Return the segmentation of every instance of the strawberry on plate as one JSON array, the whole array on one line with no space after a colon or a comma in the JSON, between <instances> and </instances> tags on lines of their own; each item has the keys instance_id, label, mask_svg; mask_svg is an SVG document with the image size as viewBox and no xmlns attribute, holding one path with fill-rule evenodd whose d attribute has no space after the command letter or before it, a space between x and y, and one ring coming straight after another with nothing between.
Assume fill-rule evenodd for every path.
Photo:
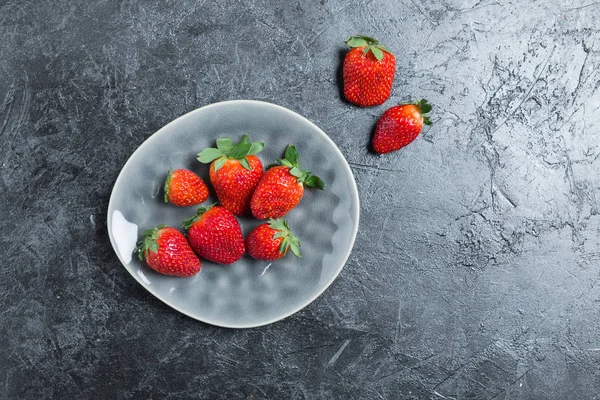
<instances>
[{"instance_id":1,"label":"strawberry on plate","mask_svg":"<svg viewBox=\"0 0 600 400\"><path fill-rule=\"evenodd\" d=\"M240 225L236 218L229 210L222 206L217 206L199 207L195 216L184 221L183 226L187 231L188 239L191 246L196 253L201 257L213 262L223 264L229 264L233 263L241 258L245 251L245 244Z\"/></svg>"},{"instance_id":2,"label":"strawberry on plate","mask_svg":"<svg viewBox=\"0 0 600 400\"><path fill-rule=\"evenodd\" d=\"M263 167L260 159L256 156L264 147L264 142L250 142L248 135L243 135L241 141L234 145L231 138L221 138L216 140L217 148L206 148L198 154L198 160L203 163L210 163L210 179L221 205L236 215L248 215L251 196L263 173Z\"/></svg>"},{"instance_id":3,"label":"strawberry on plate","mask_svg":"<svg viewBox=\"0 0 600 400\"><path fill-rule=\"evenodd\" d=\"M378 153L382 154L397 150L409 144L418 136L422 129L423 124L427 125L431 125L431 121L426 114L431 111L432 107L425 99L414 103L395 106L387 110L378 121L372 143L373 150Z\"/></svg>"},{"instance_id":4,"label":"strawberry on plate","mask_svg":"<svg viewBox=\"0 0 600 400\"><path fill-rule=\"evenodd\" d=\"M201 178L191 171L184 169L178 169L174 171L170 170L164 185L164 199L165 203L170 202L177 206L187 206L196 205L206 201L209 195L209 189Z\"/></svg>"},{"instance_id":5,"label":"strawberry on plate","mask_svg":"<svg viewBox=\"0 0 600 400\"><path fill-rule=\"evenodd\" d=\"M272 219L267 223L261 224L251 231L246 240L246 246L248 254L252 257L259 260L275 260L285 256L290 249L295 256L301 257L299 248L301 242L291 232L287 221L282 219Z\"/></svg>"},{"instance_id":6,"label":"strawberry on plate","mask_svg":"<svg viewBox=\"0 0 600 400\"><path fill-rule=\"evenodd\" d=\"M343 67L343 74L344 96L350 102L362 107L379 105L385 102L390 96L396 68L396 61L394 56L388 48L372 37L364 36L353 36L346 42L351 48L345 56Z\"/></svg>"},{"instance_id":7,"label":"strawberry on plate","mask_svg":"<svg viewBox=\"0 0 600 400\"><path fill-rule=\"evenodd\" d=\"M182 277L187 277L192 276L199 272L201 268L201 262L192 249L183 234L174 228L160 225L155 228L147 230L142 233L143 239L139 241L135 250L140 260L145 260L149 267L161 274Z\"/></svg>"},{"instance_id":8,"label":"strawberry on plate","mask_svg":"<svg viewBox=\"0 0 600 400\"><path fill-rule=\"evenodd\" d=\"M287 148L285 154L285 158L278 160L278 166L271 167L264 173L253 194L251 199L250 206L253 216L258 219L279 218L285 215L293 208L298 205L303 195L305 186L312 188L324 189L325 184L321 179L310 172L299 168L299 155L294 145L290 144Z\"/></svg>"}]
</instances>

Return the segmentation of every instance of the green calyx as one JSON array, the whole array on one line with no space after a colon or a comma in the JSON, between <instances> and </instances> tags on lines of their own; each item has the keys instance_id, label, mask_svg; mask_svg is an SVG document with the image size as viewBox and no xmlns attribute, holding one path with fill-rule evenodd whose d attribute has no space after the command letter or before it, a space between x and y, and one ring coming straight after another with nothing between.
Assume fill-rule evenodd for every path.
<instances>
[{"instance_id":1,"label":"green calyx","mask_svg":"<svg viewBox=\"0 0 600 400\"><path fill-rule=\"evenodd\" d=\"M169 202L168 198L169 188L172 176L172 173L173 171L171 167L168 172L167 178L166 178L163 190L164 192L164 202L167 203Z\"/></svg>"},{"instance_id":2,"label":"green calyx","mask_svg":"<svg viewBox=\"0 0 600 400\"><path fill-rule=\"evenodd\" d=\"M422 116L423 116L423 123L426 125L432 125L432 123L430 119L426 114L430 112L432 110L432 106L427 100L423 99L411 104L413 104L418 107Z\"/></svg>"},{"instance_id":3,"label":"green calyx","mask_svg":"<svg viewBox=\"0 0 600 400\"><path fill-rule=\"evenodd\" d=\"M157 241L160 235L159 234L160 230L161 230L167 226L163 224L151 229L149 229L142 232L143 239L138 242L136 247L133 253L137 253L138 257L141 261L148 258L148 254L150 251L154 252L158 252L158 245Z\"/></svg>"},{"instance_id":4,"label":"green calyx","mask_svg":"<svg viewBox=\"0 0 600 400\"><path fill-rule=\"evenodd\" d=\"M213 204L208 206L202 206L197 209L196 215L183 221L182 226L185 230L189 229L194 223L200 219L205 212L209 211L212 207L216 205L216 203Z\"/></svg>"},{"instance_id":5,"label":"green calyx","mask_svg":"<svg viewBox=\"0 0 600 400\"><path fill-rule=\"evenodd\" d=\"M298 238L293 235L290 229L287 221L283 219L269 219L269 227L272 229L278 231L274 234L273 239L282 238L283 239L280 245L279 252L284 254L290 249L294 255L300 258L302 257L300 253L300 242Z\"/></svg>"},{"instance_id":6,"label":"green calyx","mask_svg":"<svg viewBox=\"0 0 600 400\"><path fill-rule=\"evenodd\" d=\"M252 169L246 156L254 155L263 150L265 146L264 142L250 142L250 139L248 135L243 135L239 143L234 144L232 139L224 137L216 140L217 148L207 148L198 153L198 161L205 163L215 162L215 173L224 165L227 160L231 159L238 160L243 167L249 170Z\"/></svg>"},{"instance_id":7,"label":"green calyx","mask_svg":"<svg viewBox=\"0 0 600 400\"><path fill-rule=\"evenodd\" d=\"M357 36L351 36L346 42L347 45L353 48L365 47L364 48L362 53L366 55L370 50L375 57L378 61L382 61L384 57L384 51L392 55L394 54L384 45L377 40L371 37L362 35Z\"/></svg>"},{"instance_id":8,"label":"green calyx","mask_svg":"<svg viewBox=\"0 0 600 400\"><path fill-rule=\"evenodd\" d=\"M301 170L299 167L299 155L296 148L292 143L286 149L284 158L277 160L276 166L277 165L285 166L290 168L289 173L297 178L298 182L303 184L308 187L320 189L324 189L326 185L318 176L314 175L308 170Z\"/></svg>"}]
</instances>

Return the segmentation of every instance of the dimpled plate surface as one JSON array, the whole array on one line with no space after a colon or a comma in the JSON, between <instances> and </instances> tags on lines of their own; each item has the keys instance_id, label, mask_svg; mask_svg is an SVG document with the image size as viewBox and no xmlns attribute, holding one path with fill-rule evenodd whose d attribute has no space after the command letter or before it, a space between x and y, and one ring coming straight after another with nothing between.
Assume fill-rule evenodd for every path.
<instances>
[{"instance_id":1,"label":"dimpled plate surface","mask_svg":"<svg viewBox=\"0 0 600 400\"><path fill-rule=\"evenodd\" d=\"M269 324L297 312L315 299L332 283L343 267L353 246L359 222L359 209L357 189L351 170L341 152L322 130L305 118L280 106L259 101L235 100L208 105L188 113L170 123L148 138L133 154L123 168L115 183L108 208L108 223L110 240L117 255L130 274L151 293L173 308L200 321L223 327L246 328ZM162 224L180 228L183 220L195 214L196 207L180 208L164 203L162 187L169 168L189 168L208 182L208 166L196 161L197 153L207 147L214 147L216 138L226 136L238 140L245 132L254 141L264 141L267 147L258 155L265 168L277 158L281 158L288 143L295 144L300 154L300 166L323 178L327 185L324 191L307 189L300 205L287 214L291 229L301 241L302 258L296 258L291 253L282 259L273 262L257 261L246 255L235 264L224 266L202 260L203 266L199 274L188 279L159 275L130 254L133 246L143 230ZM245 216L239 219L245 236L261 222ZM211 204L216 198L211 188L211 198L203 204Z\"/></svg>"}]
</instances>

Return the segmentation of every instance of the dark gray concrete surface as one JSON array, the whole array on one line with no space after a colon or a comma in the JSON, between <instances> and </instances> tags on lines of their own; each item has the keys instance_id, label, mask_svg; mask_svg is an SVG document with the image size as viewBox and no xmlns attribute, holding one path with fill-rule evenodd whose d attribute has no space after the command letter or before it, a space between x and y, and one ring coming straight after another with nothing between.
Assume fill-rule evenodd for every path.
<instances>
[{"instance_id":1,"label":"dark gray concrete surface","mask_svg":"<svg viewBox=\"0 0 600 400\"><path fill-rule=\"evenodd\" d=\"M600 399L600 236L598 208L600 44L597 40L600 4L592 1L558 0L503 2L485 0L319 1L26 1L0 1L0 224L0 399L520 399ZM110 248L105 220L110 191L121 167L137 146L164 124L196 107L227 99L260 99L283 105L313 120L337 143L353 168L361 198L361 225L354 250L341 275L319 299L295 315L270 326L242 331L213 328L176 312L154 298L130 277ZM384 106L360 110L340 99L339 79L345 39L356 33L372 34L396 52L398 70L392 97ZM389 105L424 97L434 104L433 123L410 147L384 157L367 152L375 121Z\"/></svg>"}]
</instances>

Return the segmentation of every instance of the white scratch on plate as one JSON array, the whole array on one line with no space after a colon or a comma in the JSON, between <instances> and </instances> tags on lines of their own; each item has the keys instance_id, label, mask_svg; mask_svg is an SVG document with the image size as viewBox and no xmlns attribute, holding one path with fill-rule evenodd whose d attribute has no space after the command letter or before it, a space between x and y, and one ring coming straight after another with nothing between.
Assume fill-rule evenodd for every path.
<instances>
[{"instance_id":1,"label":"white scratch on plate","mask_svg":"<svg viewBox=\"0 0 600 400\"><path fill-rule=\"evenodd\" d=\"M350 342L350 339L347 339L340 348L334 355L327 363L324 367L328 368L332 367L339 358L343 352Z\"/></svg>"},{"instance_id":2,"label":"white scratch on plate","mask_svg":"<svg viewBox=\"0 0 600 400\"><path fill-rule=\"evenodd\" d=\"M154 198L159 194L160 190L160 187L156 182L153 184L153 188L152 192L151 197Z\"/></svg>"},{"instance_id":3,"label":"white scratch on plate","mask_svg":"<svg viewBox=\"0 0 600 400\"><path fill-rule=\"evenodd\" d=\"M266 272L272 264L273 263L269 263L264 269L260 276L258 277L262 277Z\"/></svg>"}]
</instances>

